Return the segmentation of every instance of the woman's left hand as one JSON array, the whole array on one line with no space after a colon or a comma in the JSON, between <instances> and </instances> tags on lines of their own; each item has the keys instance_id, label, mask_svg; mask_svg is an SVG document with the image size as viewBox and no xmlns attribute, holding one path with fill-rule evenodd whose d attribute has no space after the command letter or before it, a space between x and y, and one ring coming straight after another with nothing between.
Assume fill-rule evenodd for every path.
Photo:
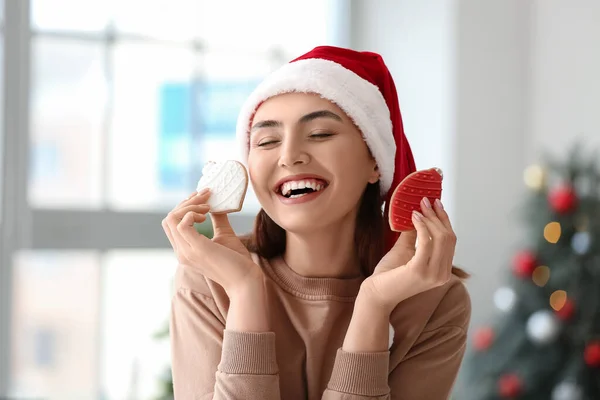
<instances>
[{"instance_id":1,"label":"woman's left hand","mask_svg":"<svg viewBox=\"0 0 600 400\"><path fill-rule=\"evenodd\" d=\"M425 197L421 202L422 213L413 212L413 220L416 230L402 233L392 249L383 257L375 269L373 274L362 283L359 295L390 313L401 301L418 294L443 285L450 280L452 273L452 266L456 243L456 237L447 214L442 207L441 202L437 202L432 206ZM418 245L415 250L416 241Z\"/></svg>"}]
</instances>

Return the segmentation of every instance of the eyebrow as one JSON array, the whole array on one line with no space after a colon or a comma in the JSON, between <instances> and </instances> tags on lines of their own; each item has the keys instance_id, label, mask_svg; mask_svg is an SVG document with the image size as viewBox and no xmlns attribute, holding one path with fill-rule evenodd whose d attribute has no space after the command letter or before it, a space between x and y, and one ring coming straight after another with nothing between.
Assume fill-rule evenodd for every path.
<instances>
[{"instance_id":1,"label":"eyebrow","mask_svg":"<svg viewBox=\"0 0 600 400\"><path fill-rule=\"evenodd\" d=\"M330 111L326 110L318 110L305 115L299 119L299 124L305 124L319 118L325 118L332 119L339 122L342 122L342 118L336 114ZM265 120L258 122L252 126L251 131L257 130L261 128L267 128L280 127L284 125L281 121L273 120Z\"/></svg>"}]
</instances>

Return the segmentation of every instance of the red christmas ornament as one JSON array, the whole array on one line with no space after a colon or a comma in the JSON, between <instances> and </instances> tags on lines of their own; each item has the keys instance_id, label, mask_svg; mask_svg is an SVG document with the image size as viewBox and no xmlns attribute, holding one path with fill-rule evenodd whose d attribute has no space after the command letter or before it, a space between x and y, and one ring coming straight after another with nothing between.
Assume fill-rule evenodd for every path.
<instances>
[{"instance_id":1,"label":"red christmas ornament","mask_svg":"<svg viewBox=\"0 0 600 400\"><path fill-rule=\"evenodd\" d=\"M488 349L492 344L494 340L495 336L493 329L490 327L481 327L474 333L473 340L473 344L474 348L478 351L483 351Z\"/></svg>"},{"instance_id":2,"label":"red christmas ornament","mask_svg":"<svg viewBox=\"0 0 600 400\"><path fill-rule=\"evenodd\" d=\"M561 214L565 214L570 212L574 210L577 204L577 197L575 192L572 187L567 185L558 186L549 193L548 200L550 205L554 211Z\"/></svg>"},{"instance_id":3,"label":"red christmas ornament","mask_svg":"<svg viewBox=\"0 0 600 400\"><path fill-rule=\"evenodd\" d=\"M519 252L514 256L513 263L513 271L518 277L523 278L527 278L531 277L534 271L538 264L534 254L528 251L524 250Z\"/></svg>"},{"instance_id":4,"label":"red christmas ornament","mask_svg":"<svg viewBox=\"0 0 600 400\"><path fill-rule=\"evenodd\" d=\"M567 321L571 319L574 314L575 310L575 306L573 301L567 299L565 303L562 308L557 311L556 312L557 317L562 320Z\"/></svg>"},{"instance_id":5,"label":"red christmas ornament","mask_svg":"<svg viewBox=\"0 0 600 400\"><path fill-rule=\"evenodd\" d=\"M512 398L517 396L522 393L523 386L520 378L516 374L512 373L501 376L498 382L498 387L499 395L504 398Z\"/></svg>"},{"instance_id":6,"label":"red christmas ornament","mask_svg":"<svg viewBox=\"0 0 600 400\"><path fill-rule=\"evenodd\" d=\"M590 367L600 367L600 340L596 340L589 343L586 347L584 351L584 355L585 363Z\"/></svg>"}]
</instances>

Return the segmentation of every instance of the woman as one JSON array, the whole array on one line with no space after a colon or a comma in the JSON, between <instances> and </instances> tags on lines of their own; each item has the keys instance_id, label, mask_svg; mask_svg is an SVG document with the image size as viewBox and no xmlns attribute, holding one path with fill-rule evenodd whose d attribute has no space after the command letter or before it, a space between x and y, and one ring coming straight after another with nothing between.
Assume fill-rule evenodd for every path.
<instances>
[{"instance_id":1,"label":"woman","mask_svg":"<svg viewBox=\"0 0 600 400\"><path fill-rule=\"evenodd\" d=\"M262 206L252 236L241 239L234 234L226 215L213 215L214 236L212 241L196 233L192 224L205 221L210 193L202 192L182 202L162 222L180 263L176 275L176 292L172 302L171 335L175 399L409 399L447 399L463 357L470 314L469 295L459 278L466 275L452 266L456 238L441 202L420 201L422 212L412 215L416 230L398 235L390 231L381 206L404 176L416 170L404 133L394 83L380 55L332 47L318 47L274 72L251 95L240 113L237 132L255 193ZM394 331L390 347L389 327Z\"/></svg>"}]
</instances>

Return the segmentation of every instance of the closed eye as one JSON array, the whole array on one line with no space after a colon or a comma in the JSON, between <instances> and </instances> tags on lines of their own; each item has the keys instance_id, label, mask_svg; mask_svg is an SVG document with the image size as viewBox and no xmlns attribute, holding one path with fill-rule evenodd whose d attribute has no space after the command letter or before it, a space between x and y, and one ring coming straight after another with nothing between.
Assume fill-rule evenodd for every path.
<instances>
[{"instance_id":1,"label":"closed eye","mask_svg":"<svg viewBox=\"0 0 600 400\"><path fill-rule=\"evenodd\" d=\"M331 133L315 133L308 136L312 139L324 139L330 137L335 135ZM279 142L278 140L267 140L257 144L257 147L264 147L275 144Z\"/></svg>"},{"instance_id":2,"label":"closed eye","mask_svg":"<svg viewBox=\"0 0 600 400\"><path fill-rule=\"evenodd\" d=\"M317 139L330 137L334 135L330 133L316 133L309 136L312 138L317 138Z\"/></svg>"},{"instance_id":3,"label":"closed eye","mask_svg":"<svg viewBox=\"0 0 600 400\"><path fill-rule=\"evenodd\" d=\"M273 144L277 143L277 141L275 140L272 140L268 141L260 142L260 143L256 145L259 147L264 147Z\"/></svg>"}]
</instances>

